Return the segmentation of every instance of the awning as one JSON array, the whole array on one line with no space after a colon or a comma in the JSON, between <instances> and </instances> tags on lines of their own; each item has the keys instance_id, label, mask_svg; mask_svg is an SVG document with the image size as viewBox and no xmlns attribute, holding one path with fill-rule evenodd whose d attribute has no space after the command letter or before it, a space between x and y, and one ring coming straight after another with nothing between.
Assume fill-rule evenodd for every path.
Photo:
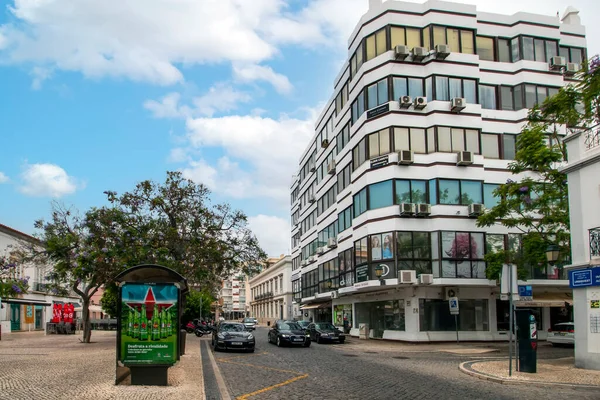
<instances>
[{"instance_id":1,"label":"awning","mask_svg":"<svg viewBox=\"0 0 600 400\"><path fill-rule=\"evenodd\" d=\"M46 302L42 300L28 299L18 299L4 298L1 300L3 303L16 304L37 305L47 306L51 306L51 303Z\"/></svg>"},{"instance_id":2,"label":"awning","mask_svg":"<svg viewBox=\"0 0 600 400\"><path fill-rule=\"evenodd\" d=\"M321 309L330 308L331 306L331 302L327 302L329 303L310 304L310 305L301 306L300 308L301 310L316 309Z\"/></svg>"},{"instance_id":3,"label":"awning","mask_svg":"<svg viewBox=\"0 0 600 400\"><path fill-rule=\"evenodd\" d=\"M568 305L572 305L573 303L572 295L569 293L542 293L536 294L535 291L532 300L520 300L515 302L515 307L558 307L562 308Z\"/></svg>"}]
</instances>

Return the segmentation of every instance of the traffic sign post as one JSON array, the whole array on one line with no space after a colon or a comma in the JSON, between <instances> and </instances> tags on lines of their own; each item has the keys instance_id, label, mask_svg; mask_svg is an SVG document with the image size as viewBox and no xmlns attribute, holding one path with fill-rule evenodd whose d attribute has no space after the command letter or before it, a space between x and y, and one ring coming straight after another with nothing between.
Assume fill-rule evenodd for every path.
<instances>
[{"instance_id":1,"label":"traffic sign post","mask_svg":"<svg viewBox=\"0 0 600 400\"><path fill-rule=\"evenodd\" d=\"M459 301L457 297L450 297L449 300L449 305L450 315L454 315L456 332L457 343L459 343L458 325L459 305Z\"/></svg>"}]
</instances>

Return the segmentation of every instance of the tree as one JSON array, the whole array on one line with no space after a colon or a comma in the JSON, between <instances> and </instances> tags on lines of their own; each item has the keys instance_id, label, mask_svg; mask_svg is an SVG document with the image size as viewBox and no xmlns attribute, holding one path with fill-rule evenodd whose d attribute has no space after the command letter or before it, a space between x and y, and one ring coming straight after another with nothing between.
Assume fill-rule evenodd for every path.
<instances>
[{"instance_id":1,"label":"tree","mask_svg":"<svg viewBox=\"0 0 600 400\"><path fill-rule=\"evenodd\" d=\"M110 282L104 287L104 291L102 297L100 301L101 306L104 312L109 315L115 317L117 316L118 289L118 287L114 282Z\"/></svg>"},{"instance_id":2,"label":"tree","mask_svg":"<svg viewBox=\"0 0 600 400\"><path fill-rule=\"evenodd\" d=\"M186 295L184 313L183 311L182 322L187 322L200 317L200 313L204 319L209 317L211 312L211 305L215 300L211 293L206 291L198 291L191 289Z\"/></svg>"},{"instance_id":3,"label":"tree","mask_svg":"<svg viewBox=\"0 0 600 400\"><path fill-rule=\"evenodd\" d=\"M521 231L521 244L516 248L507 248L486 254L488 279L498 278L503 263L510 261L516 263L519 268L519 278L525 278L527 267L546 268L547 264L545 253L549 245L558 246L560 253L559 259L565 260L570 257L569 213L567 176L558 169L567 159L566 148L560 137L564 127L570 133L585 130L597 125L600 120L600 62L596 55L583 69L576 84L567 85L559 90L558 94L546 99L542 105L534 107L529 113L528 122L517 137L517 150L514 162L510 163L508 168L515 176L500 186L493 192L499 200L498 204L479 217L477 223L478 227L487 227L497 224Z\"/></svg>"},{"instance_id":4,"label":"tree","mask_svg":"<svg viewBox=\"0 0 600 400\"><path fill-rule=\"evenodd\" d=\"M29 285L28 286L29 277L17 278L17 262L9 256L0 256L0 298L12 297L28 291Z\"/></svg>"}]
</instances>

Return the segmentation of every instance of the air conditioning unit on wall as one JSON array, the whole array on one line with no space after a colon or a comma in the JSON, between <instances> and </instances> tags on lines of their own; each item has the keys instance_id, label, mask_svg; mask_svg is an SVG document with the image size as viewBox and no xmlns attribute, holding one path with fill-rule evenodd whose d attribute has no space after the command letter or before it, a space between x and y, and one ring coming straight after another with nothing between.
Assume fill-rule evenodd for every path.
<instances>
[{"instance_id":1,"label":"air conditioning unit on wall","mask_svg":"<svg viewBox=\"0 0 600 400\"><path fill-rule=\"evenodd\" d=\"M433 274L420 274L419 277L419 284L424 285L428 285L433 283Z\"/></svg>"},{"instance_id":2,"label":"air conditioning unit on wall","mask_svg":"<svg viewBox=\"0 0 600 400\"><path fill-rule=\"evenodd\" d=\"M457 153L457 166L465 166L473 164L473 153L469 151L461 151Z\"/></svg>"},{"instance_id":3,"label":"air conditioning unit on wall","mask_svg":"<svg viewBox=\"0 0 600 400\"><path fill-rule=\"evenodd\" d=\"M435 46L436 56L437 59L444 59L448 57L450 55L451 51L450 46L446 44L439 44Z\"/></svg>"},{"instance_id":4,"label":"air conditioning unit on wall","mask_svg":"<svg viewBox=\"0 0 600 400\"><path fill-rule=\"evenodd\" d=\"M410 108L413 103L412 98L409 96L403 96L399 99L400 107L402 108L406 108L406 109Z\"/></svg>"},{"instance_id":5,"label":"air conditioning unit on wall","mask_svg":"<svg viewBox=\"0 0 600 400\"><path fill-rule=\"evenodd\" d=\"M466 99L464 98L457 97L451 99L451 111L458 112L459 112L466 108Z\"/></svg>"},{"instance_id":6,"label":"air conditioning unit on wall","mask_svg":"<svg viewBox=\"0 0 600 400\"><path fill-rule=\"evenodd\" d=\"M414 161L413 156L413 152L410 150L402 150L398 152L398 164L401 165L408 165L413 163Z\"/></svg>"},{"instance_id":7,"label":"air conditioning unit on wall","mask_svg":"<svg viewBox=\"0 0 600 400\"><path fill-rule=\"evenodd\" d=\"M427 105L427 98L423 96L419 96L414 99L414 107L416 110L420 110L424 109Z\"/></svg>"},{"instance_id":8,"label":"air conditioning unit on wall","mask_svg":"<svg viewBox=\"0 0 600 400\"><path fill-rule=\"evenodd\" d=\"M484 212L485 208L483 204L475 203L473 203L468 205L468 215L471 216L478 216L482 214Z\"/></svg>"},{"instance_id":9,"label":"air conditioning unit on wall","mask_svg":"<svg viewBox=\"0 0 600 400\"><path fill-rule=\"evenodd\" d=\"M410 216L414 215L416 211L416 207L414 203L403 203L401 204L400 205L400 215L403 216Z\"/></svg>"},{"instance_id":10,"label":"air conditioning unit on wall","mask_svg":"<svg viewBox=\"0 0 600 400\"><path fill-rule=\"evenodd\" d=\"M332 237L328 238L328 247L331 248L335 248L337 245L337 239L335 237Z\"/></svg>"},{"instance_id":11,"label":"air conditioning unit on wall","mask_svg":"<svg viewBox=\"0 0 600 400\"><path fill-rule=\"evenodd\" d=\"M407 58L410 54L410 49L408 46L404 45L396 45L394 49L394 54L396 59L399 60L403 60Z\"/></svg>"},{"instance_id":12,"label":"air conditioning unit on wall","mask_svg":"<svg viewBox=\"0 0 600 400\"><path fill-rule=\"evenodd\" d=\"M429 204L424 203L420 203L416 205L417 210L416 211L418 216L429 216L431 213L431 205Z\"/></svg>"},{"instance_id":13,"label":"air conditioning unit on wall","mask_svg":"<svg viewBox=\"0 0 600 400\"><path fill-rule=\"evenodd\" d=\"M417 282L416 275L416 271L414 270L400 270L399 273L399 283L410 284L415 283Z\"/></svg>"}]
</instances>

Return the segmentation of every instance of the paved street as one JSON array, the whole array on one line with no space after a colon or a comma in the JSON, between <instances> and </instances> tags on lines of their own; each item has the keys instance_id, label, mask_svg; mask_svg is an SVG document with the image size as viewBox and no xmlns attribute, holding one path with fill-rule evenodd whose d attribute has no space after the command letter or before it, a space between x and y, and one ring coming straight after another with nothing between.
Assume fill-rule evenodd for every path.
<instances>
[{"instance_id":1,"label":"paved street","mask_svg":"<svg viewBox=\"0 0 600 400\"><path fill-rule=\"evenodd\" d=\"M436 347L428 351L422 351L424 346L399 346L400 352L387 345L362 346L356 338L343 345L320 344L313 343L310 348L279 348L266 342L267 328L257 328L257 348L254 354L224 352L214 353L216 359L232 398L245 399L342 399L346 400L353 399L512 399L518 400L563 399L573 398L582 399L599 399L597 391L566 388L501 385L471 377L459 371L458 366L461 361L505 356L506 345L497 346L502 350L494 353L462 355L438 351ZM563 357L572 355L572 349L554 349L544 345L540 353L540 357ZM206 394L209 400L219 397Z\"/></svg>"}]
</instances>

